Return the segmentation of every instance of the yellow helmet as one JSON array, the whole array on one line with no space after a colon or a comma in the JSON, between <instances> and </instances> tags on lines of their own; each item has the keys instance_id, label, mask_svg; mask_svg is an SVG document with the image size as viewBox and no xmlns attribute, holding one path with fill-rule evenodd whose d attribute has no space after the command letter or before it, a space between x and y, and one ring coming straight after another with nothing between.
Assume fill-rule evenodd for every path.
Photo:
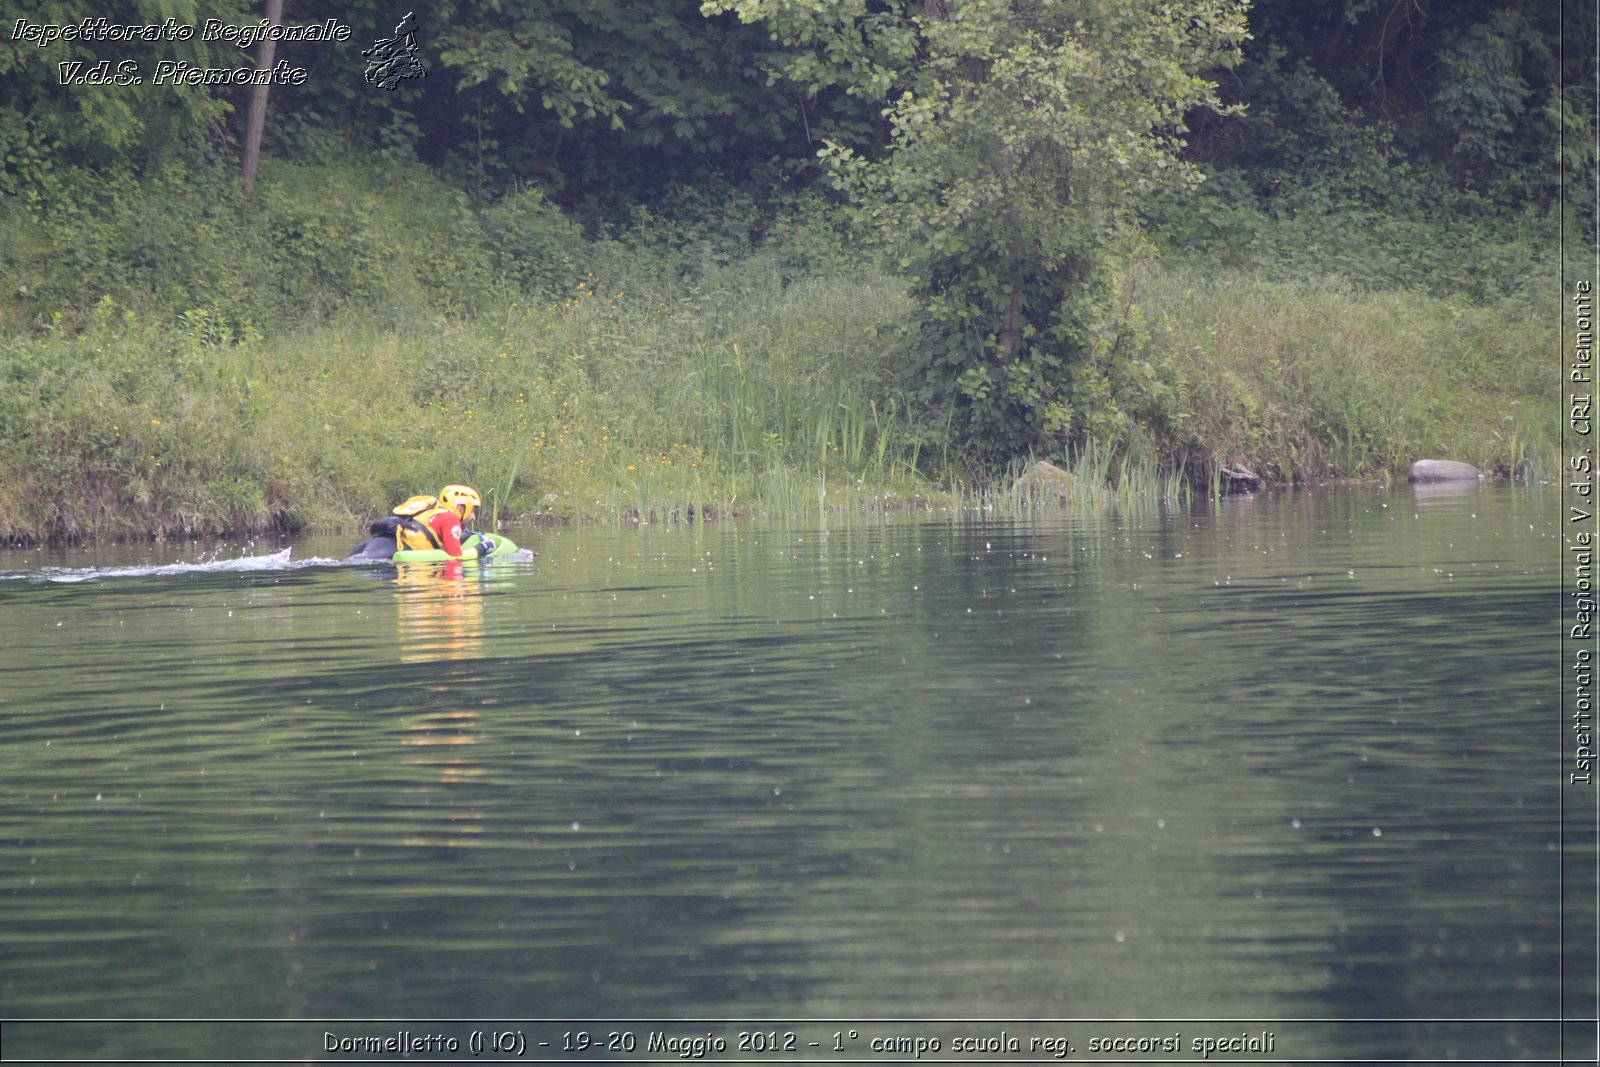
<instances>
[{"instance_id":1,"label":"yellow helmet","mask_svg":"<svg viewBox=\"0 0 1600 1067\"><path fill-rule=\"evenodd\" d=\"M452 509L465 521L469 520L476 510L482 506L482 501L478 492L469 486L461 485L448 485L441 489L438 495L438 501L441 506Z\"/></svg>"}]
</instances>

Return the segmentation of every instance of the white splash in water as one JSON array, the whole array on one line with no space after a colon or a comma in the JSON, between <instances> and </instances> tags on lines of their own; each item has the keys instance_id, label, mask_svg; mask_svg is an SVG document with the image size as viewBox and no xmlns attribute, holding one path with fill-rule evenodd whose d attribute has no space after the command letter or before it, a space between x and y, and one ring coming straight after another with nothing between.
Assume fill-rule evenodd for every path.
<instances>
[{"instance_id":1,"label":"white splash in water","mask_svg":"<svg viewBox=\"0 0 1600 1067\"><path fill-rule=\"evenodd\" d=\"M335 564L339 561L315 557L299 560L291 560L292 548L285 548L278 552L257 556L243 556L227 559L213 559L195 562L76 568L64 567L45 567L33 572L19 572L13 577L29 577L56 583L79 583L109 578L177 575L201 573L276 571Z\"/></svg>"}]
</instances>

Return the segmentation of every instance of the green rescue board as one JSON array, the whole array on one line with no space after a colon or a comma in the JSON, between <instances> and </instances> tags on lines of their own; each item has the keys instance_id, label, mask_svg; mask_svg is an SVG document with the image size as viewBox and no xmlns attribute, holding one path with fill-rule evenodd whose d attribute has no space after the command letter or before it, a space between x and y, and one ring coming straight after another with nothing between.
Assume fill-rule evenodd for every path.
<instances>
[{"instance_id":1,"label":"green rescue board","mask_svg":"<svg viewBox=\"0 0 1600 1067\"><path fill-rule=\"evenodd\" d=\"M457 562L476 565L481 559L494 559L517 551L517 546L508 538L501 535L487 535L472 533L463 539L463 553L461 557L454 557L439 549L413 550L397 550L392 557L395 563L424 563ZM476 547L480 541L487 541L491 547L489 552L480 558L477 554Z\"/></svg>"}]
</instances>

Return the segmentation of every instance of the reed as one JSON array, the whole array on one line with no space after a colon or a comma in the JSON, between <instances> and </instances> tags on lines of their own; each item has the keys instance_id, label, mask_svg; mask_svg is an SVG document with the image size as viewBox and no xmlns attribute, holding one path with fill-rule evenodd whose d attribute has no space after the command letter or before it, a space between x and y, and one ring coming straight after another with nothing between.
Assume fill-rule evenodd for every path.
<instances>
[{"instance_id":1,"label":"reed","mask_svg":"<svg viewBox=\"0 0 1600 1067\"><path fill-rule=\"evenodd\" d=\"M1545 286L1473 302L1463 297L1413 291L1360 289L1333 277L1285 283L1249 272L1148 267L1134 278L1135 298L1152 313L1146 357L1163 383L1149 416L1165 453L1182 458L1188 474L1214 495L1221 489L1216 467L1242 461L1270 480L1308 482L1329 478L1382 478L1402 474L1418 457L1460 458L1502 475L1527 476L1527 455L1554 454L1559 437L1559 379L1540 365L1539 354L1558 348L1559 308Z\"/></svg>"}]
</instances>

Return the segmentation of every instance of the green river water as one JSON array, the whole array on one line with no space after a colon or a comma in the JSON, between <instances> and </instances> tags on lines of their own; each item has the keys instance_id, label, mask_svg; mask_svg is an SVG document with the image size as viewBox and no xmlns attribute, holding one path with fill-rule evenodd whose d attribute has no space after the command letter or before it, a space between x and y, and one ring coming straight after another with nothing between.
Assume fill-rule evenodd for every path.
<instances>
[{"instance_id":1,"label":"green river water","mask_svg":"<svg viewBox=\"0 0 1600 1067\"><path fill-rule=\"evenodd\" d=\"M1200 1062L1197 1038L1220 1042L1210 1061L1545 1059L1561 1054L1563 1000L1592 998L1592 957L1570 960L1562 866L1593 867L1592 848L1563 838L1562 517L1556 490L1495 487L1440 493L1399 486L1274 493L1174 514L830 518L825 526L737 525L509 530L526 551L477 571L339 566L350 539L0 552L0 1007L7 1058L401 1058L378 1040L409 1041L412 1061L479 1059L667 1062L703 1058L837 1062L1121 1060Z\"/></svg>"}]
</instances>

